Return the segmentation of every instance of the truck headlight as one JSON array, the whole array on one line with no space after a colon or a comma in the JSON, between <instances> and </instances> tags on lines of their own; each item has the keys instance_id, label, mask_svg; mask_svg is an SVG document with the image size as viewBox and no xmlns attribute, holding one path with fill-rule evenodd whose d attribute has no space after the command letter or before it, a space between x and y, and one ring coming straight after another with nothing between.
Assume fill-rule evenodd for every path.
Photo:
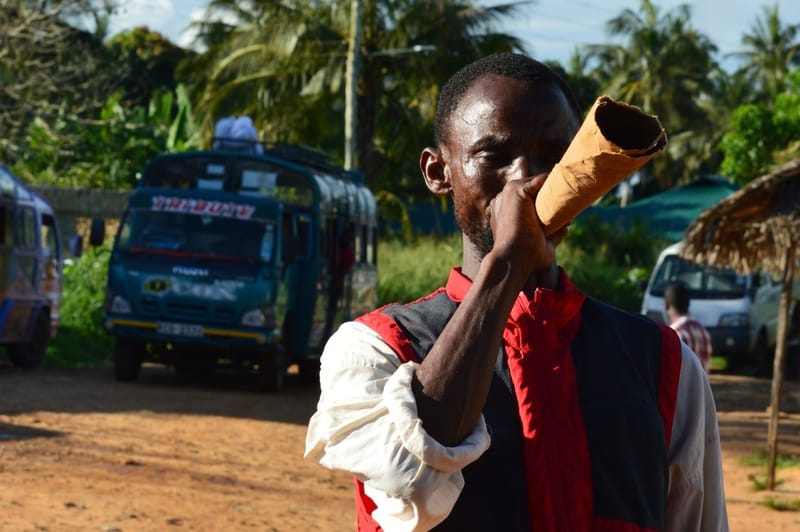
<instances>
[{"instance_id":1,"label":"truck headlight","mask_svg":"<svg viewBox=\"0 0 800 532\"><path fill-rule=\"evenodd\" d=\"M743 313L731 313L721 315L718 323L719 327L747 327L749 322L747 314Z\"/></svg>"},{"instance_id":2,"label":"truck headlight","mask_svg":"<svg viewBox=\"0 0 800 532\"><path fill-rule=\"evenodd\" d=\"M244 313L242 318L241 325L246 326L272 329L275 327L275 313L273 307L267 307L262 309L253 309Z\"/></svg>"},{"instance_id":3,"label":"truck headlight","mask_svg":"<svg viewBox=\"0 0 800 532\"><path fill-rule=\"evenodd\" d=\"M109 307L110 312L122 314L130 314L132 311L130 303L124 298L118 295L115 295L112 300Z\"/></svg>"}]
</instances>

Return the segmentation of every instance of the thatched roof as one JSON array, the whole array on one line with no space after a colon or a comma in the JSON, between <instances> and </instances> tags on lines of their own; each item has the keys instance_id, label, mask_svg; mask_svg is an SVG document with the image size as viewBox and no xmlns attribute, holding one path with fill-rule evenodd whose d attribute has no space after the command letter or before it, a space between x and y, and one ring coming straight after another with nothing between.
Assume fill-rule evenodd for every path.
<instances>
[{"instance_id":1,"label":"thatched roof","mask_svg":"<svg viewBox=\"0 0 800 532\"><path fill-rule=\"evenodd\" d=\"M687 229L684 235L685 244L681 254L689 260L720 267L730 267L741 273L750 273L757 268L776 276L783 274L783 261L787 250L794 248L796 261L800 256L800 158L780 167L773 172L758 178L705 211Z\"/></svg>"}]
</instances>

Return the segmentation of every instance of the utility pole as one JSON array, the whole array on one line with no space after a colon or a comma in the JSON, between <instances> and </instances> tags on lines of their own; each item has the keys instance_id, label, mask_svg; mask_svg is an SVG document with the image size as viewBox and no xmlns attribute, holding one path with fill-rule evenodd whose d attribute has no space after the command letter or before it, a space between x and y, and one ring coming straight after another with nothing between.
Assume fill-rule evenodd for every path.
<instances>
[{"instance_id":1,"label":"utility pole","mask_svg":"<svg viewBox=\"0 0 800 532\"><path fill-rule=\"evenodd\" d=\"M351 170L356 168L356 152L358 123L357 116L357 87L360 71L360 45L362 26L362 15L363 7L362 0L351 0L351 17L348 53L346 65L346 75L345 128L345 169Z\"/></svg>"}]
</instances>

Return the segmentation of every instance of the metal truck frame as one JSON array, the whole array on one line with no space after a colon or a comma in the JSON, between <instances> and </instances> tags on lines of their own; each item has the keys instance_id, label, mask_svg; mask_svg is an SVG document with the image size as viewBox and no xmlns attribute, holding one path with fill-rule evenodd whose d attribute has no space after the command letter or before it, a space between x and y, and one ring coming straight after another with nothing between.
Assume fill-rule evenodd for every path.
<instances>
[{"instance_id":1,"label":"metal truck frame","mask_svg":"<svg viewBox=\"0 0 800 532\"><path fill-rule=\"evenodd\" d=\"M115 337L114 370L118 381L136 380L143 361L172 365L176 371L207 371L220 366L242 368L255 373L264 392L281 390L287 367L296 363L302 376L317 378L320 353L328 337L341 322L377 306L377 215L375 198L358 176L335 166L320 152L302 146L248 144L236 143L214 142L220 148L158 156L144 168L117 231L109 265L104 322L105 330Z\"/></svg>"}]
</instances>

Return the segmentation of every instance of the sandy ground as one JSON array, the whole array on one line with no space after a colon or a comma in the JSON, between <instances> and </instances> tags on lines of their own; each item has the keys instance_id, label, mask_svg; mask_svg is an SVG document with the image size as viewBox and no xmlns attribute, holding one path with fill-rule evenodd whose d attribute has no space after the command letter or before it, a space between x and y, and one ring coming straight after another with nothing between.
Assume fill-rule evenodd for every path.
<instances>
[{"instance_id":1,"label":"sandy ground","mask_svg":"<svg viewBox=\"0 0 800 532\"><path fill-rule=\"evenodd\" d=\"M139 381L125 385L112 380L110 369L20 371L0 364L0 531L70 531L255 530L352 531L354 520L351 479L347 474L329 471L302 460L306 424L317 399L316 387L290 379L284 392L276 395L257 394L254 383L246 375L220 374L199 380L182 378L161 366L145 367ZM711 376L720 414L729 515L732 531L800 531L800 512L777 511L758 503L769 498L800 503L800 468L778 470L779 487L776 492L753 491L749 475L763 475L764 468L742 466L740 459L765 449L769 390L768 380L726 375ZM800 391L797 383L790 383L780 430L781 452L800 454Z\"/></svg>"}]
</instances>

